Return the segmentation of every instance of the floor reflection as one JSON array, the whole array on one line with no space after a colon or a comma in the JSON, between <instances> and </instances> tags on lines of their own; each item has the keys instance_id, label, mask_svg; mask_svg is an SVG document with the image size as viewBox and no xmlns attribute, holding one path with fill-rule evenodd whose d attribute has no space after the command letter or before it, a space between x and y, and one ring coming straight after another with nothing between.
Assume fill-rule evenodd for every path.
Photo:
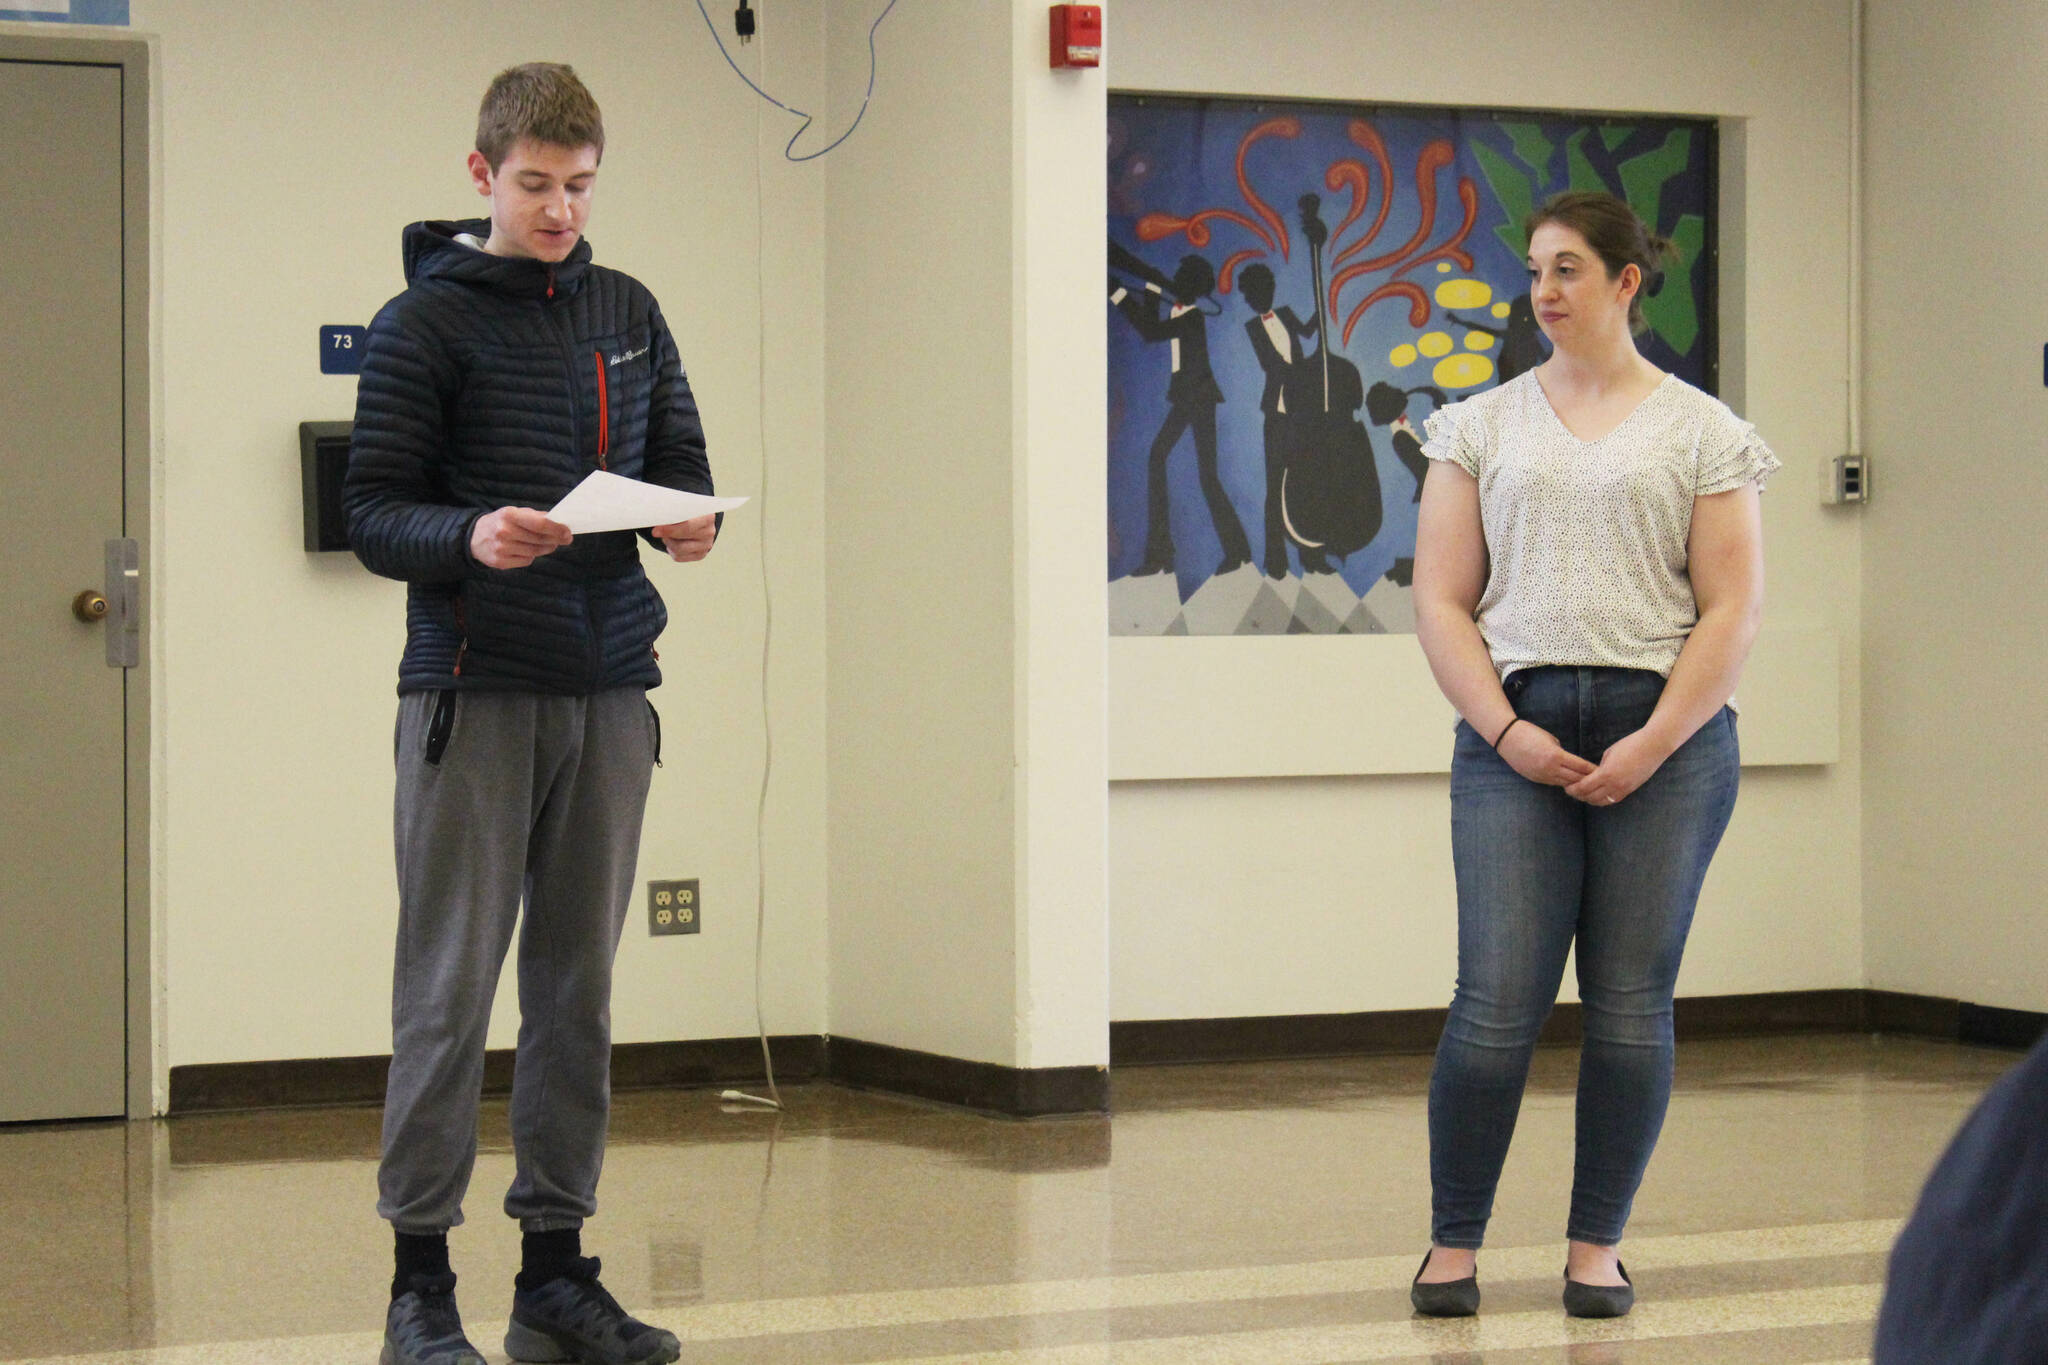
<instances>
[{"instance_id":1,"label":"floor reflection","mask_svg":"<svg viewBox=\"0 0 2048 1365\"><path fill-rule=\"evenodd\" d=\"M1637 1204L1631 1237L1676 1250L1632 1267L1643 1295L1640 1338L1590 1339L1560 1318L1557 1274L1570 1169L1573 1054L1540 1053L1481 1269L1487 1308L1466 1328L1410 1320L1405 1285L1427 1230L1426 1057L1125 1069L1114 1077L1115 1117L1016 1123L821 1084L786 1088L787 1113L721 1107L710 1091L619 1094L599 1216L588 1236L621 1300L702 1329L683 1362L870 1362L1003 1351L1056 1362L1081 1345L1189 1340L1334 1343L1322 1360L1383 1359L1449 1365L1670 1365L1712 1359L1771 1365L1860 1359L1887 1234L1964 1112L2017 1054L1886 1039L1830 1037L1685 1045L1665 1141ZM0 1128L0 1224L16 1231L0 1313L0 1362L164 1346L374 1333L389 1272L389 1236L373 1211L378 1112L346 1109L189 1116L159 1123ZM503 1103L486 1104L468 1221L452 1238L465 1309L480 1323L502 1315L517 1257L517 1233L496 1211L512 1169ZM1768 1256L1683 1254L1687 1236L1813 1225L1858 1229L1845 1243ZM1678 1327L1652 1339L1659 1311ZM1755 1320L1721 1322L1715 1304Z\"/></svg>"}]
</instances>

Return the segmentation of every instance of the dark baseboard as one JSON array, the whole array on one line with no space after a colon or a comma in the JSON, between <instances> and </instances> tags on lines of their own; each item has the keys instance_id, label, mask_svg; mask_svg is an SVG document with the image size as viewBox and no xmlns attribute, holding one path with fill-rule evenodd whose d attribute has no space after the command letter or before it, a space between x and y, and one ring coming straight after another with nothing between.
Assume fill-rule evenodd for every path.
<instances>
[{"instance_id":1,"label":"dark baseboard","mask_svg":"<svg viewBox=\"0 0 2048 1365\"><path fill-rule=\"evenodd\" d=\"M373 1056L177 1066L170 1070L169 1112L173 1114L351 1104L382 1104L390 1057ZM764 1074L757 1037L619 1044L613 1048L612 1087L617 1090L758 1083ZM770 1039L778 1080L797 1082L815 1080L824 1073L825 1040L817 1035L786 1035ZM514 1054L507 1048L486 1052L483 1094L500 1097L510 1093Z\"/></svg>"},{"instance_id":2,"label":"dark baseboard","mask_svg":"<svg viewBox=\"0 0 2048 1365\"><path fill-rule=\"evenodd\" d=\"M961 1059L835 1036L827 1043L827 1076L837 1082L1018 1118L1107 1112L1109 1105L1109 1073L1106 1067L1017 1068Z\"/></svg>"},{"instance_id":3,"label":"dark baseboard","mask_svg":"<svg viewBox=\"0 0 2048 1365\"><path fill-rule=\"evenodd\" d=\"M1882 1033L2024 1049L2048 1032L2048 1014L1994 1008L1905 993L1848 988L1680 998L1675 1002L1674 1029L1680 1040L1850 1032ZM1115 1022L1110 1025L1111 1066L1174 1064L1426 1053L1434 1050L1447 1011L1426 1009L1356 1013ZM1543 1044L1574 1044L1581 1036L1578 1005L1556 1005L1540 1036Z\"/></svg>"},{"instance_id":4,"label":"dark baseboard","mask_svg":"<svg viewBox=\"0 0 2048 1365\"><path fill-rule=\"evenodd\" d=\"M1882 990L1867 990L1862 993L1864 1000L1863 1029L1872 1032L1939 1039L1960 1040L1960 1002L1956 1000Z\"/></svg>"},{"instance_id":5,"label":"dark baseboard","mask_svg":"<svg viewBox=\"0 0 2048 1365\"><path fill-rule=\"evenodd\" d=\"M1674 1002L1674 1028L1677 1037L1689 1040L1810 1033L1868 1032L1862 990L1852 988L1680 998Z\"/></svg>"},{"instance_id":6,"label":"dark baseboard","mask_svg":"<svg viewBox=\"0 0 2048 1365\"><path fill-rule=\"evenodd\" d=\"M1974 1045L2023 1050L2033 1048L2048 1032L2048 1013L1989 1006L1951 999L1873 990L1865 991L1865 1028L1872 1032L1936 1038Z\"/></svg>"},{"instance_id":7,"label":"dark baseboard","mask_svg":"<svg viewBox=\"0 0 2048 1365\"><path fill-rule=\"evenodd\" d=\"M760 1039L753 1037L711 1040L623 1044L613 1047L612 1083L615 1090L756 1084L764 1080ZM777 1082L800 1083L818 1079L825 1074L826 1040L818 1035L777 1035L769 1040ZM508 1090L511 1055L506 1053Z\"/></svg>"},{"instance_id":8,"label":"dark baseboard","mask_svg":"<svg viewBox=\"0 0 2048 1365\"><path fill-rule=\"evenodd\" d=\"M822 1079L1013 1117L1105 1113L1109 1107L1109 1070L1101 1067L1011 1068L846 1038L785 1034L771 1039L777 1078L792 1083ZM1675 1003L1675 1030L1681 1040L1816 1033L1869 1032L2026 1050L2048 1033L2048 1015L1891 991L1839 989L1680 998ZM1112 1067L1426 1053L1435 1048L1445 1011L1428 1009L1352 1013L1114 1022L1109 1026ZM170 1071L170 1114L381 1103L389 1057L365 1056L178 1066ZM615 1090L754 1084L763 1078L758 1039L745 1037L617 1045L612 1058ZM1546 1023L1541 1042L1566 1045L1580 1039L1578 1005L1559 1004ZM487 1095L509 1094L513 1058L507 1049L486 1054L484 1090Z\"/></svg>"},{"instance_id":9,"label":"dark baseboard","mask_svg":"<svg viewBox=\"0 0 2048 1365\"><path fill-rule=\"evenodd\" d=\"M1292 1059L1357 1055L1428 1052L1434 1050L1444 1017L1443 1010L1421 1009L1356 1013L1112 1022L1110 1028L1111 1066Z\"/></svg>"},{"instance_id":10,"label":"dark baseboard","mask_svg":"<svg viewBox=\"0 0 2048 1365\"><path fill-rule=\"evenodd\" d=\"M171 1114L382 1102L390 1059L389 1055L173 1066L169 1072L169 1110Z\"/></svg>"},{"instance_id":11,"label":"dark baseboard","mask_svg":"<svg viewBox=\"0 0 2048 1365\"><path fill-rule=\"evenodd\" d=\"M2031 1049L2048 1031L2048 1014L1961 1003L1958 1007L1958 1037L1961 1042L2008 1048Z\"/></svg>"}]
</instances>

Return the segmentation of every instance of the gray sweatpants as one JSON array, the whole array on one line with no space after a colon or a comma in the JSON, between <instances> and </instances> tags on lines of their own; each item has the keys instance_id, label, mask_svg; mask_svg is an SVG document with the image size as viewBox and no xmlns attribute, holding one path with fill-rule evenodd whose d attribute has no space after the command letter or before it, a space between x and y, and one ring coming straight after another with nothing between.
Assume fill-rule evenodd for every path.
<instances>
[{"instance_id":1,"label":"gray sweatpants","mask_svg":"<svg viewBox=\"0 0 2048 1365\"><path fill-rule=\"evenodd\" d=\"M393 994L393 1052L384 1109L379 1211L400 1232L428 1235L456 1226L475 1159L486 1033L500 970L519 922L518 985L521 1020L510 1112L517 1170L504 1207L528 1231L573 1228L593 1213L608 1124L612 966L631 893L658 729L642 688L629 686L579 698L516 693L408 693L401 698L397 728L395 823L400 909Z\"/></svg>"}]
</instances>

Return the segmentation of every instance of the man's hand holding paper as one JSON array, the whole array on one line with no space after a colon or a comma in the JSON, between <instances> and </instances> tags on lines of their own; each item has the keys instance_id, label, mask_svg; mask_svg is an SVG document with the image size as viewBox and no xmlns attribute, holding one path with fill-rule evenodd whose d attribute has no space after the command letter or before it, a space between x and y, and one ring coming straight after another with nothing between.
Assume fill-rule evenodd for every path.
<instances>
[{"instance_id":1,"label":"man's hand holding paper","mask_svg":"<svg viewBox=\"0 0 2048 1365\"><path fill-rule=\"evenodd\" d=\"M621 530L650 530L664 538L682 538L680 528L744 504L746 498L723 498L674 489L626 478L606 471L594 471L547 513L549 519L568 528L573 534Z\"/></svg>"},{"instance_id":2,"label":"man's hand holding paper","mask_svg":"<svg viewBox=\"0 0 2048 1365\"><path fill-rule=\"evenodd\" d=\"M699 561L706 557L712 548L717 532L717 519L713 513L688 520L651 528L651 534L662 541L673 560L685 563Z\"/></svg>"}]
</instances>

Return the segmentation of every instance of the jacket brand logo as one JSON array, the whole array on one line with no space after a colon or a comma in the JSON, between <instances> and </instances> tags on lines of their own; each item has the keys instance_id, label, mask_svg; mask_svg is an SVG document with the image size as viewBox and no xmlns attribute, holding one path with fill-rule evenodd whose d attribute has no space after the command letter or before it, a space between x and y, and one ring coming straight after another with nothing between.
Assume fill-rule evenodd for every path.
<instances>
[{"instance_id":1,"label":"jacket brand logo","mask_svg":"<svg viewBox=\"0 0 2048 1365\"><path fill-rule=\"evenodd\" d=\"M608 361L608 366L616 366L647 354L649 348L644 347L637 350L629 351L611 356Z\"/></svg>"}]
</instances>

